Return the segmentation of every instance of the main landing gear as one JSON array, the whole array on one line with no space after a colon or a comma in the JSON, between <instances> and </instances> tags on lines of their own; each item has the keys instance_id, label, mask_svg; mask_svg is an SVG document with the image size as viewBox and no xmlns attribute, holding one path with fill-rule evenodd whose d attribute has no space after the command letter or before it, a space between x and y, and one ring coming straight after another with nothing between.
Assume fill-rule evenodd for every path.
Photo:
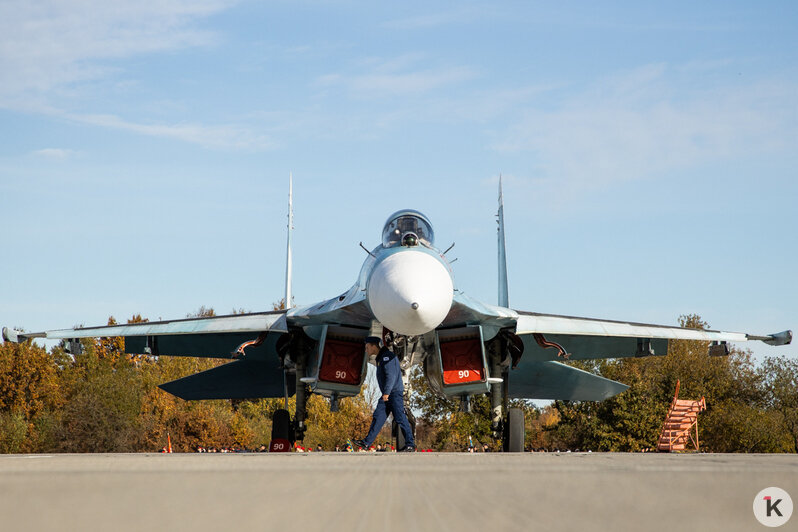
<instances>
[{"instance_id":1,"label":"main landing gear","mask_svg":"<svg viewBox=\"0 0 798 532\"><path fill-rule=\"evenodd\" d=\"M523 351L523 345L516 335L499 335L487 344L491 375L501 375L501 378L491 384L490 396L492 420L491 424L494 439L502 441L502 451L507 452L524 452L525 442L525 428L524 411L520 408L509 408L508 384L510 375L510 368L516 366Z\"/></svg>"},{"instance_id":2,"label":"main landing gear","mask_svg":"<svg viewBox=\"0 0 798 532\"><path fill-rule=\"evenodd\" d=\"M269 452L289 452L293 446L295 440L293 428L291 422L290 413L284 409L279 409L273 414L272 421L272 431L271 440L269 448Z\"/></svg>"},{"instance_id":3,"label":"main landing gear","mask_svg":"<svg viewBox=\"0 0 798 532\"><path fill-rule=\"evenodd\" d=\"M508 411L507 421L503 428L503 450L506 452L524 452L525 434L524 411L520 408L510 408Z\"/></svg>"}]
</instances>

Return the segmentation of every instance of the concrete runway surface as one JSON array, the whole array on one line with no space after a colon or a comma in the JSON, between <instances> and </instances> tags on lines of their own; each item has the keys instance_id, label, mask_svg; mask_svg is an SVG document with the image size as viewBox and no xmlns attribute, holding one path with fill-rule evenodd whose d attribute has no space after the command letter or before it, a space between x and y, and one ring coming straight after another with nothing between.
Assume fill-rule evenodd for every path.
<instances>
[{"instance_id":1,"label":"concrete runway surface","mask_svg":"<svg viewBox=\"0 0 798 532\"><path fill-rule=\"evenodd\" d=\"M533 454L365 453L253 454L224 454L0 455L0 531L289 531L493 531L558 530L735 531L768 530L754 519L752 503L759 490L772 486L783 488L798 504L798 455L773 455L547 453ZM798 515L776 530L798 530Z\"/></svg>"}]
</instances>

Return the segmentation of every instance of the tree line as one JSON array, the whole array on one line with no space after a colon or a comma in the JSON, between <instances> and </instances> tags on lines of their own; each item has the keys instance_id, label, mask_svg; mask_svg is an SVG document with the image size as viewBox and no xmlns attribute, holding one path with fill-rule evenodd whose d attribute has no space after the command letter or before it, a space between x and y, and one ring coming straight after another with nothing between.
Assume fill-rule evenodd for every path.
<instances>
[{"instance_id":1,"label":"tree line","mask_svg":"<svg viewBox=\"0 0 798 532\"><path fill-rule=\"evenodd\" d=\"M655 449L666 416L673 398L677 381L681 382L679 397L683 399L706 399L707 409L699 415L699 440L702 452L798 452L798 360L789 356L769 357L757 366L750 351L732 348L728 357L709 357L709 343L697 341L670 341L667 356L576 361L567 364L631 386L625 392L602 402L555 401L545 407L519 400L511 401L511 406L525 409L526 449L551 451L562 450L638 452ZM472 442L492 443L490 431L490 404L487 396L473 398L471 413L460 412L459 402L447 401L432 393L420 372L413 375L415 393L411 399L412 407L421 413L420 419L430 446L442 450L464 450ZM698 315L685 315L678 318L681 327L705 329L709 326ZM513 378L511 370L509 377L511 387Z\"/></svg>"},{"instance_id":2,"label":"tree line","mask_svg":"<svg viewBox=\"0 0 798 532\"><path fill-rule=\"evenodd\" d=\"M131 356L124 353L124 338L84 339L82 354L67 354L63 344L47 349L30 342L0 344L0 453L80 452L151 452L161 450L169 435L175 451L192 451L199 447L254 449L270 441L272 413L284 405L284 399L185 401L160 390L157 385L229 362L205 358ZM681 398L707 398L707 411L698 416L702 450L721 452L798 452L798 361L785 357L769 358L757 366L749 352L734 349L728 357L709 357L705 342L673 341L666 357L572 362L576 366L631 385L628 391L601 403L557 401L543 408L521 400L511 405L526 409L526 447L537 450L639 451L654 448L677 381L681 379ZM459 404L441 399L430 390L419 370L410 376L414 389L410 402L417 419L417 442L420 448L461 451L470 444L497 447L491 438L488 397L474 397L471 413L459 412ZM358 396L341 400L339 413L330 412L328 401L314 394L309 400L305 446L330 450L356 436L364 436L370 423L373 399L365 387ZM681 325L702 328L707 325L697 316L683 316ZM213 316L213 310L202 308L196 315ZM377 441L390 440L388 426ZM128 323L146 321L136 315ZM293 397L287 407L293 412Z\"/></svg>"}]
</instances>

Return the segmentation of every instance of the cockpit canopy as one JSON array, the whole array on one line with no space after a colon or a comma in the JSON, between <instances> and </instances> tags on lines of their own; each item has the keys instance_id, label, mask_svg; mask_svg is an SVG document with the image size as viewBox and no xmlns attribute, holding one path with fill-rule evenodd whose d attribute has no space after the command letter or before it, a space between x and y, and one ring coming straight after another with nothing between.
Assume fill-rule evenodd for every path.
<instances>
[{"instance_id":1,"label":"cockpit canopy","mask_svg":"<svg viewBox=\"0 0 798 532\"><path fill-rule=\"evenodd\" d=\"M432 246L434 243L434 235L431 224L426 216L419 212L414 210L401 210L391 215L388 219L384 227L382 235L382 243L384 247L391 247L397 245L406 245L411 246L418 245L418 240L425 244Z\"/></svg>"}]
</instances>

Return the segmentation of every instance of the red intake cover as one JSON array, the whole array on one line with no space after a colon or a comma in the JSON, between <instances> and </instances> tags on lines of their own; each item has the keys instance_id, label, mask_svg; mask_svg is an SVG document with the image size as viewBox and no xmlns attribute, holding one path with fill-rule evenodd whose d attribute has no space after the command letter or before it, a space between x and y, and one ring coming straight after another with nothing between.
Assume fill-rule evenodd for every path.
<instances>
[{"instance_id":1,"label":"red intake cover","mask_svg":"<svg viewBox=\"0 0 798 532\"><path fill-rule=\"evenodd\" d=\"M484 381L484 369L482 361L482 351L479 339L474 339L459 340L444 342L440 345L443 369L443 384L457 384L471 382Z\"/></svg>"},{"instance_id":2,"label":"red intake cover","mask_svg":"<svg viewBox=\"0 0 798 532\"><path fill-rule=\"evenodd\" d=\"M356 385L360 383L361 373L364 354L364 346L362 342L350 342L327 338L325 342L321 365L319 372L319 380L322 381Z\"/></svg>"}]
</instances>

